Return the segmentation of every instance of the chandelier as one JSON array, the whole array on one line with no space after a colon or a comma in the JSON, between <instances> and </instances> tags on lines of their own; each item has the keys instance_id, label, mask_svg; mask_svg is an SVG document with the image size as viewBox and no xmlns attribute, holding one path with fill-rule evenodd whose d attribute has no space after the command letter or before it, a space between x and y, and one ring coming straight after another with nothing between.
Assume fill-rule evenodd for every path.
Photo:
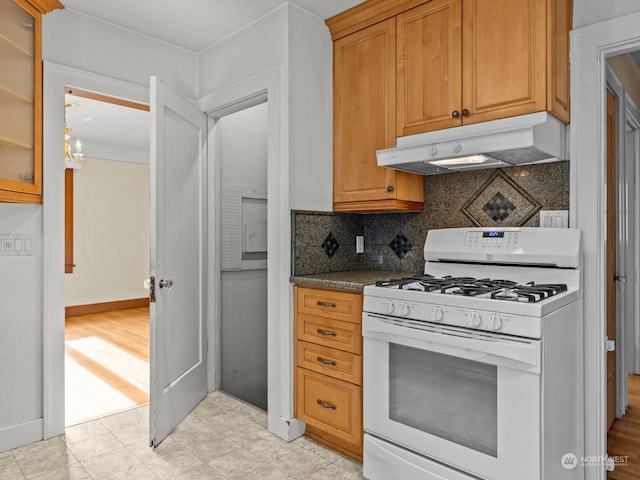
<instances>
[{"instance_id":1,"label":"chandelier","mask_svg":"<svg viewBox=\"0 0 640 480\"><path fill-rule=\"evenodd\" d=\"M82 146L79 139L76 140L75 145L76 148L74 153L71 152L71 145L69 144L71 128L67 126L66 114L67 108L73 105L69 103L65 103L64 133L64 152L65 168L80 169L83 167L84 155L82 152Z\"/></svg>"}]
</instances>

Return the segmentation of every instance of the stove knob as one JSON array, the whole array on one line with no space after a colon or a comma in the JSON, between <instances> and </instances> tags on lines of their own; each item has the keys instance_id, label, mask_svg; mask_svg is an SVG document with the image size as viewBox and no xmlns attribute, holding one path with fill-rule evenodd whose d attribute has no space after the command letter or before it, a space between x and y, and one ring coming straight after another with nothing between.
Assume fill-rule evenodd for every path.
<instances>
[{"instance_id":1,"label":"stove knob","mask_svg":"<svg viewBox=\"0 0 640 480\"><path fill-rule=\"evenodd\" d=\"M395 307L395 306L392 301L388 300L383 302L382 303L383 308L385 314L390 315L394 313Z\"/></svg>"},{"instance_id":2,"label":"stove knob","mask_svg":"<svg viewBox=\"0 0 640 480\"><path fill-rule=\"evenodd\" d=\"M442 321L444 317L444 313L441 307L439 306L435 306L432 308L431 315L431 321L438 322Z\"/></svg>"},{"instance_id":3,"label":"stove knob","mask_svg":"<svg viewBox=\"0 0 640 480\"><path fill-rule=\"evenodd\" d=\"M399 314L402 316L409 316L410 312L410 307L406 302L405 304L404 302L399 305Z\"/></svg>"},{"instance_id":4,"label":"stove knob","mask_svg":"<svg viewBox=\"0 0 640 480\"><path fill-rule=\"evenodd\" d=\"M468 326L472 328L476 328L480 326L482 322L482 319L480 315L477 311L474 311L467 314Z\"/></svg>"},{"instance_id":5,"label":"stove knob","mask_svg":"<svg viewBox=\"0 0 640 480\"><path fill-rule=\"evenodd\" d=\"M501 329L503 325L502 317L498 314L497 313L493 313L490 318L489 323L489 328L496 331Z\"/></svg>"}]
</instances>

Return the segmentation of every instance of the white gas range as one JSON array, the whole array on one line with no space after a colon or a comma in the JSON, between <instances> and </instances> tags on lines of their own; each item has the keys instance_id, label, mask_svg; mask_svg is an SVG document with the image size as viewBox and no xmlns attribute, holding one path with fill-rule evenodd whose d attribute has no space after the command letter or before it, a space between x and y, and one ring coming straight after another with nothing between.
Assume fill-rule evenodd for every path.
<instances>
[{"instance_id":1,"label":"white gas range","mask_svg":"<svg viewBox=\"0 0 640 480\"><path fill-rule=\"evenodd\" d=\"M519 228L466 228L429 231L425 245L425 275L376 283L364 289L363 333L364 341L364 423L365 431L364 476L371 480L475 480L557 480L582 478L582 468L577 460L582 452L582 326L580 266L581 258L580 231L572 229Z\"/></svg>"}]
</instances>

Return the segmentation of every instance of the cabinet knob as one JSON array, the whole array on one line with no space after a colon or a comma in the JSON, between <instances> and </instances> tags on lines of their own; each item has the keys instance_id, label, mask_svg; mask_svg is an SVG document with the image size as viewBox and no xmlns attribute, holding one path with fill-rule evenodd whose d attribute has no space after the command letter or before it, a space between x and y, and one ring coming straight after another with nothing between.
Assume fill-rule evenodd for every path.
<instances>
[{"instance_id":1,"label":"cabinet knob","mask_svg":"<svg viewBox=\"0 0 640 480\"><path fill-rule=\"evenodd\" d=\"M451 115L452 115L453 118L457 118L461 115L460 114L457 110L454 110Z\"/></svg>"},{"instance_id":2,"label":"cabinet knob","mask_svg":"<svg viewBox=\"0 0 640 480\"><path fill-rule=\"evenodd\" d=\"M390 185L389 186L388 185L386 189L387 191L388 192L392 192L394 191L394 187Z\"/></svg>"},{"instance_id":3,"label":"cabinet knob","mask_svg":"<svg viewBox=\"0 0 640 480\"><path fill-rule=\"evenodd\" d=\"M462 116L464 117L468 117L470 113L468 109L467 110L466 108L462 110Z\"/></svg>"}]
</instances>

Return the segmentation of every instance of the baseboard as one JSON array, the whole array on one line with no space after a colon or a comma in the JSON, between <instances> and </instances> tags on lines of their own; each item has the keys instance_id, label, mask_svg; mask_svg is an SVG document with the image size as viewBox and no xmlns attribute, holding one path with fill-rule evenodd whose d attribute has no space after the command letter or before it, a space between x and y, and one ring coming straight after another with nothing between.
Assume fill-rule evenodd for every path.
<instances>
[{"instance_id":1,"label":"baseboard","mask_svg":"<svg viewBox=\"0 0 640 480\"><path fill-rule=\"evenodd\" d=\"M9 427L0 428L0 452L4 452L12 449L38 441L43 439L43 419L42 418Z\"/></svg>"},{"instance_id":2,"label":"baseboard","mask_svg":"<svg viewBox=\"0 0 640 480\"><path fill-rule=\"evenodd\" d=\"M115 301L91 304L72 306L65 307L65 317L69 317L88 314L93 314L117 310L149 306L149 300L148 296L143 298Z\"/></svg>"}]
</instances>

